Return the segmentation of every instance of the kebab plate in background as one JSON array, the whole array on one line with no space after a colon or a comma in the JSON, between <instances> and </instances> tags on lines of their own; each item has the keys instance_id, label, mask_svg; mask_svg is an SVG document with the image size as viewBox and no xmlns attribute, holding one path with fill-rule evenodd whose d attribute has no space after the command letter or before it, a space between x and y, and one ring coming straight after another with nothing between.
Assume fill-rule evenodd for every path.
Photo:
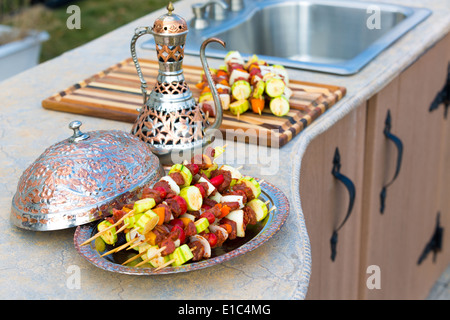
<instances>
[{"instance_id":1,"label":"kebab plate in background","mask_svg":"<svg viewBox=\"0 0 450 320\"><path fill-rule=\"evenodd\" d=\"M230 51L224 59L225 65L220 66L219 69L210 69L210 71L220 97L223 110L229 110L230 113L238 117L242 114L250 110L255 113L261 115L266 106L274 116L284 116L290 111L290 105L289 100L292 94L289 84L289 77L285 68L281 65L268 65L267 62L260 60L257 55L253 55L246 63L238 51ZM195 85L201 92L199 98L199 104L204 112L214 117L214 103L211 91L206 80L206 76L203 74L200 82Z\"/></svg>"}]
</instances>

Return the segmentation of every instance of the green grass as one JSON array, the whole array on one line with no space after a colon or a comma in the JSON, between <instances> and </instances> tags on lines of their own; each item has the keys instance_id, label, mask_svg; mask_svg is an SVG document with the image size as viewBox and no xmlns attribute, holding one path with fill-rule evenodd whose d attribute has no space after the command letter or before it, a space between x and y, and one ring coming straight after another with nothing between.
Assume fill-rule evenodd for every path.
<instances>
[{"instance_id":1,"label":"green grass","mask_svg":"<svg viewBox=\"0 0 450 320\"><path fill-rule=\"evenodd\" d=\"M77 47L134 20L166 6L168 2L167 0L81 0L71 3L80 7L81 15L81 29L68 29L66 25L67 20L71 14L66 13L68 5L55 9L51 9L40 7L40 14L34 24L37 29L44 30L50 34L50 38L47 42L43 43L41 57L41 62L51 59L67 51Z\"/></svg>"}]
</instances>

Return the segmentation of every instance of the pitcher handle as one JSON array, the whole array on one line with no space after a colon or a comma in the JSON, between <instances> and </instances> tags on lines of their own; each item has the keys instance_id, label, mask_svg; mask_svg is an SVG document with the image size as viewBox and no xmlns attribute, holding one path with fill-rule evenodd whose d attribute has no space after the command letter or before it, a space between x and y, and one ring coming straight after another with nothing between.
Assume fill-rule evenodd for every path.
<instances>
[{"instance_id":1,"label":"pitcher handle","mask_svg":"<svg viewBox=\"0 0 450 320\"><path fill-rule=\"evenodd\" d=\"M212 42L219 42L223 47L227 46L223 40L216 38L209 38L204 41L201 46L200 53L200 58L204 71L205 75L213 97L215 108L215 121L213 125L207 129L219 129L222 122L223 116L223 111L219 95L211 75L208 63L207 62L205 54L205 50L207 45Z\"/></svg>"},{"instance_id":2,"label":"pitcher handle","mask_svg":"<svg viewBox=\"0 0 450 320\"><path fill-rule=\"evenodd\" d=\"M147 87L147 83L144 77L137 57L136 50L135 46L138 39L142 36L146 34L152 34L151 28L149 27L139 27L135 29L135 33L131 41L131 52L132 58L136 68L141 84L141 90L143 94L143 101L144 105L146 104L148 97Z\"/></svg>"}]
</instances>

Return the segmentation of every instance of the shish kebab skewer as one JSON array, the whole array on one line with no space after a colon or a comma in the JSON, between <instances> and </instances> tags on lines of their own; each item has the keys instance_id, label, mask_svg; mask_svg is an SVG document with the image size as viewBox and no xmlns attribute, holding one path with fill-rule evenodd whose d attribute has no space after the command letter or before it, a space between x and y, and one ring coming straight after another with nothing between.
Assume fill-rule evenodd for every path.
<instances>
[{"instance_id":1,"label":"shish kebab skewer","mask_svg":"<svg viewBox=\"0 0 450 320\"><path fill-rule=\"evenodd\" d=\"M163 265L159 267L155 270L155 272L159 270L163 267L171 264L174 260L170 260ZM150 261L154 257L150 257L145 260L137 265L135 266L137 267L142 265ZM214 229L217 229L212 231L215 231L221 228L220 226L210 225L210 229L216 228ZM130 259L124 263L122 264L126 264L132 261L137 258L138 257ZM207 241L206 239L203 239L203 242L206 242L206 244L208 247L210 246ZM202 238L201 236L198 236L198 238ZM195 246L194 248L191 248L191 250L194 250ZM223 232L226 232L224 229ZM141 256L140 254L139 257ZM226 240L225 238L224 240ZM201 256L200 258L202 258ZM207 258L206 256L205 258ZM210 251L210 248L209 249Z\"/></svg>"},{"instance_id":2,"label":"shish kebab skewer","mask_svg":"<svg viewBox=\"0 0 450 320\"><path fill-rule=\"evenodd\" d=\"M95 235L82 243L80 246L84 246L88 244L105 233L121 224L121 222L128 217L134 214L134 213L135 212L131 211L121 218L115 223L105 228L100 231ZM215 148L215 158L217 158L222 155L225 150L227 146L227 144L220 148L220 147ZM124 231L122 230L118 231L117 232L117 233L121 231Z\"/></svg>"},{"instance_id":3,"label":"shish kebab skewer","mask_svg":"<svg viewBox=\"0 0 450 320\"><path fill-rule=\"evenodd\" d=\"M80 246L83 246L88 244L92 241L114 228L121 224L123 221L124 220L130 216L134 215L134 211L130 211L116 222L98 232L98 233L81 244Z\"/></svg>"},{"instance_id":4,"label":"shish kebab skewer","mask_svg":"<svg viewBox=\"0 0 450 320\"><path fill-rule=\"evenodd\" d=\"M197 189L200 190L203 183L204 189L207 189L207 195L208 197L211 196L209 203L211 203L212 198L215 197L216 200L220 200L217 198L218 196L222 198L232 197L235 201L236 197L240 197L236 195L240 193L238 192L239 190L229 192L223 196L221 194L217 192L212 197L211 194L212 193L209 187L211 185L211 181L215 181L217 183L217 181L221 182L221 179L216 179L214 180L215 177L217 176L211 176L218 172L221 173L223 170L217 170L208 171L208 170L202 171L202 176L196 178L198 178L198 182L200 182L200 184L198 183L195 186L192 186L189 184L192 181L192 177L190 177L190 179L187 180L191 180L189 183L183 183L183 181L180 181L180 173L182 177L184 179L183 175L181 173L184 172L182 170L181 171L179 166L176 165L172 168L174 170L178 169L179 171L174 171L179 173L178 179L176 178L176 175L174 175L174 178L179 181L176 186L173 182L169 183L171 178L173 180L173 178L170 177L170 172L169 177L170 179L167 178L166 179L161 179L161 181L165 181L161 184L165 184L169 186L171 192L173 192L172 189L176 190L176 192L174 192L180 194L182 190L185 190L186 192L184 192L187 200L186 202L186 206L191 208L189 208L189 213L187 215L191 215L190 213L193 213L193 211L196 211L192 209L200 209L198 208L198 203L196 203L196 201L190 201L195 199L191 199L188 197L197 194L200 192L191 191L196 189L192 189L192 187L197 187ZM211 230L216 230L217 232L221 231L217 231L218 230L222 229L223 232L224 228L214 223L217 217L214 217L214 215L211 217L211 212L209 212L210 221L208 221L206 217L198 217L197 224L195 224L197 232L199 234L193 234L191 233L190 238L189 238L190 242L194 242L193 246L192 243L189 243L189 245L191 245L191 249L188 249L189 247L188 245L183 244L180 246L180 244L178 244L178 247L175 249L178 250L179 255L183 256L183 254L186 254L187 251L189 251L191 253L191 250L195 247L197 249L195 245L195 240L199 241L199 239L205 240L205 238L203 236L200 235L201 232L204 232L205 229L208 228L209 225ZM146 234L151 232L152 229L155 228L155 222L157 220L158 223L159 219L152 220L152 218L149 219L148 217L144 221L145 223L142 223L141 218L138 221L134 221L135 225L138 225L139 228L142 228L143 234ZM228 216L229 211L227 212L227 218L228 221L232 221L231 218L237 219L237 221L240 221L239 228L241 229L239 231L242 232L243 226L242 220L243 220L244 212L242 210L235 210L233 215ZM252 193L253 191L251 188L247 187L248 184L250 183L254 183L245 179L241 181L238 184L237 181L233 181L235 186L240 187L241 190L240 194L246 193L242 190L242 185L244 188L247 188L247 191L250 190L250 193ZM138 212L145 211L147 208L145 208L142 210L142 208L138 208L140 203L139 202L137 207L133 207L133 209L130 208L126 208L133 211L134 210L133 218L134 216L138 215ZM150 203L150 208L149 211L151 211L152 208L154 208L156 201L146 200L148 203ZM203 233L203 235L208 237L212 237L214 239L214 237L212 232L206 233ZM204 229L197 229L197 224L199 225L206 225ZM240 209L243 204L244 201L241 200L241 203L238 200L237 203ZM167 259L162 260L162 264L159 265L163 265L168 263ZM161 251L155 254L161 253L163 251L167 248L156 249ZM145 256L145 254L142 254L142 252L139 255L136 255L136 257L142 257ZM263 202L261 200L255 199L255 201L253 201L253 203L257 200L262 202L264 207L267 205ZM147 253L147 259L144 260L151 260L149 256L151 254ZM168 219L168 221L165 222L169 222L173 220L180 220L180 219ZM124 264L128 263L135 259L129 259L130 260L125 262ZM226 229L225 231L228 231L228 229L231 229L231 232L233 231L233 228L231 227ZM183 264L185 261L183 261L183 259L179 259L178 263L181 261ZM171 203L173 204L173 198L171 198L166 201L168 201L172 199ZM207 174L210 175L211 180L208 179ZM232 223L230 222L224 225L227 226ZM258 191L258 189L256 188L256 186L253 186L255 190ZM127 223L130 223L131 218L129 218ZM131 232L128 230L127 236ZM125 246L129 243L132 244L132 242L129 241ZM220 206L222 206L220 201L217 204L220 204ZM187 216L183 217L186 221ZM154 246L151 246L153 251L154 250ZM154 188L157 189L156 183ZM151 243L151 239L149 239L149 241L147 241ZM137 229L133 225L134 229L133 230ZM204 213L208 212L206 209ZM163 222L161 225L166 224ZM200 199L200 203L202 203L201 199ZM267 208L266 208L266 214L267 214ZM174 218L178 218L178 215ZM200 220L202 223L198 223ZM124 246L121 246L120 248L123 248ZM175 261L175 264L177 264L177 261ZM186 175L188 175L185 170ZM201 182L203 178L203 181L205 182ZM245 181L246 183L244 183L242 181ZM218 220L218 222L223 222ZM172 251L173 254L175 250ZM221 167L221 169L223 168L224 166ZM176 195L179 199L179 196ZM133 205L136 206L136 203ZM155 212L157 209L154 209ZM138 248L141 249L141 246ZM228 185L230 181L228 181ZM260 193L260 189L259 189L259 193ZM147 199L151 199L151 198L147 198ZM209 199L209 198L205 198L205 199ZM122 221L126 219L122 219ZM236 229L236 225L234 229ZM147 232L145 232L145 228ZM172 260L173 260L173 256L172 256ZM206 191L204 190L206 194ZM256 195L259 196L259 194ZM243 198L244 196L241 196ZM257 197L253 196L255 198ZM226 207L226 205L223 206ZM183 211L186 212L186 210ZM180 212L177 213L180 214ZM181 227L178 228L181 229ZM239 235L242 236L242 234ZM177 260L176 257L175 260ZM125 229L127 231L127 229Z\"/></svg>"}]
</instances>

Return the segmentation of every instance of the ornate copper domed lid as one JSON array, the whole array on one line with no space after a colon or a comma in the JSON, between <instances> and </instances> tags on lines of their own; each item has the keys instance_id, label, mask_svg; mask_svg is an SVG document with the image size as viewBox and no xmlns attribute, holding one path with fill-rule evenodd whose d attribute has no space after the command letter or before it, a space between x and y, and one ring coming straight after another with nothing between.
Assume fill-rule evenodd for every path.
<instances>
[{"instance_id":1,"label":"ornate copper domed lid","mask_svg":"<svg viewBox=\"0 0 450 320\"><path fill-rule=\"evenodd\" d=\"M125 203L135 197L144 186L154 183L162 177L163 171L158 158L151 152L147 144L131 134L117 130L108 131L104 130L84 133L80 131L81 122L75 121L68 126L74 131L73 136L50 147L32 164L26 169L20 178L16 193L13 198L11 212L11 221L18 227L30 230L41 231L64 229L94 221L108 215L111 208Z\"/></svg>"},{"instance_id":2,"label":"ornate copper domed lid","mask_svg":"<svg viewBox=\"0 0 450 320\"><path fill-rule=\"evenodd\" d=\"M164 35L177 34L186 32L188 29L186 21L182 17L178 15L173 13L174 9L171 1L167 7L168 13L161 16L155 20L152 30L154 34L159 34Z\"/></svg>"}]
</instances>

